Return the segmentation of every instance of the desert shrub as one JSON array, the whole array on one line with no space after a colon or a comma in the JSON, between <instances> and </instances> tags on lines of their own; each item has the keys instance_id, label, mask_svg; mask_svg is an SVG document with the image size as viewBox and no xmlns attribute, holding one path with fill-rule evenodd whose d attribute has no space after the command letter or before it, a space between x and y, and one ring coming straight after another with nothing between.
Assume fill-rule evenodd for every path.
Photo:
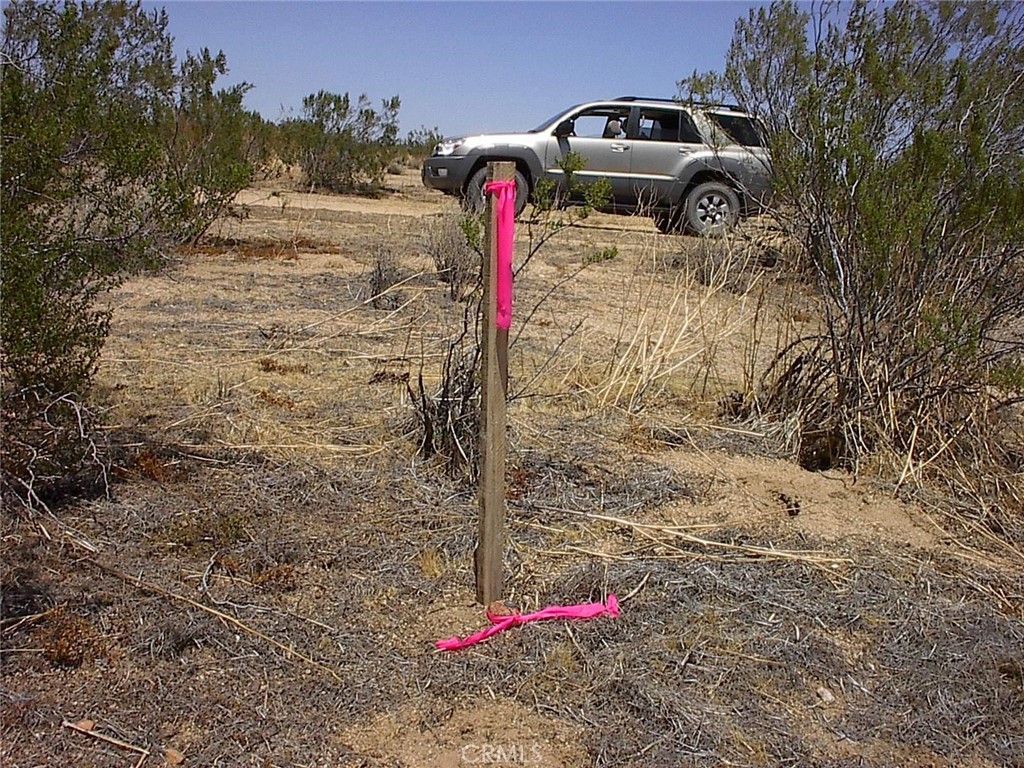
<instances>
[{"instance_id":1,"label":"desert shrub","mask_svg":"<svg viewBox=\"0 0 1024 768\"><path fill-rule=\"evenodd\" d=\"M584 265L599 264L617 259L619 255L618 248L614 245L598 249L594 249L584 254L583 261Z\"/></svg>"},{"instance_id":2,"label":"desert shrub","mask_svg":"<svg viewBox=\"0 0 1024 768\"><path fill-rule=\"evenodd\" d=\"M321 90L304 98L302 116L284 121L277 129L278 151L284 162L299 165L310 187L334 191L358 191L372 193L381 190L386 170L400 154L397 142L399 99L397 95L388 100L382 100L380 110L373 109L368 98L363 94L353 103L348 93L341 95Z\"/></svg>"},{"instance_id":3,"label":"desert shrub","mask_svg":"<svg viewBox=\"0 0 1024 768\"><path fill-rule=\"evenodd\" d=\"M180 65L173 100L161 122L163 135L160 142L166 149L166 164L161 189L173 212L173 226L168 234L173 241L194 241L207 230L212 223L226 212L237 194L268 161L269 128L260 116L243 108L243 96L252 87L245 82L226 89L214 90L217 77L227 74L227 62L223 52L213 56L205 47L197 55L188 51Z\"/></svg>"},{"instance_id":4,"label":"desert shrub","mask_svg":"<svg viewBox=\"0 0 1024 768\"><path fill-rule=\"evenodd\" d=\"M1019 5L990 3L948 4L823 5L807 11L791 2L776 2L738 22L723 76L693 76L679 85L693 94L723 85L765 124L773 160L778 219L803 245L823 302L825 334L793 344L772 366L757 397L766 412L797 413L803 425L802 446L808 464L858 466L864 457L890 457L904 477L942 457L968 461L992 435L988 418L1021 393L1019 386L993 386L993 373L1021 355L1024 319L1024 10Z\"/></svg>"},{"instance_id":5,"label":"desert shrub","mask_svg":"<svg viewBox=\"0 0 1024 768\"><path fill-rule=\"evenodd\" d=\"M411 402L415 403L417 419L422 433L420 451L425 458L439 456L451 474L466 473L474 477L478 469L478 435L480 419L480 370L482 349L479 335L482 307L480 287L485 230L482 217L469 213L450 213L431 221L424 230L422 245L423 251L432 258L438 279L448 283L449 298L455 302L467 301L460 308L461 316L458 327L449 336L437 386L428 391L421 370L415 381L407 384Z\"/></svg>"},{"instance_id":6,"label":"desert shrub","mask_svg":"<svg viewBox=\"0 0 1024 768\"><path fill-rule=\"evenodd\" d=\"M159 261L167 246L193 237L205 229L252 172L251 160L238 155L242 135L253 123L241 113L240 99L245 87L214 93L214 77L224 70L223 57L189 57L180 72L175 66L165 13L124 2L87 4L22 2L5 6L0 91L3 106L2 185L0 189L3 299L0 305L0 369L3 417L3 492L30 506L40 505L79 475L102 476L102 461L94 442L86 397L111 316L99 298L128 274Z\"/></svg>"},{"instance_id":7,"label":"desert shrub","mask_svg":"<svg viewBox=\"0 0 1024 768\"><path fill-rule=\"evenodd\" d=\"M470 288L479 281L481 265L480 256L470 243L479 239L479 232L470 233L467 229L480 230L479 220L471 214L457 213L447 213L428 222L423 231L422 240L422 251L432 259L438 279L448 284L450 298L454 301L460 300Z\"/></svg>"},{"instance_id":8,"label":"desert shrub","mask_svg":"<svg viewBox=\"0 0 1024 768\"><path fill-rule=\"evenodd\" d=\"M401 304L401 297L399 293L391 289L401 280L401 272L398 259L394 252L386 246L378 246L369 277L369 288L374 309L394 310Z\"/></svg>"},{"instance_id":9,"label":"desert shrub","mask_svg":"<svg viewBox=\"0 0 1024 768\"><path fill-rule=\"evenodd\" d=\"M407 164L411 167L419 167L423 160L431 155L436 145L445 139L436 126L429 130L425 125L409 132L402 143L403 148L407 158Z\"/></svg>"},{"instance_id":10,"label":"desert shrub","mask_svg":"<svg viewBox=\"0 0 1024 768\"><path fill-rule=\"evenodd\" d=\"M461 328L448 340L437 386L429 391L424 384L422 370L413 386L412 381L407 385L411 402L415 405L417 418L422 432L420 451L425 458L440 457L448 472L454 475L464 474L474 478L479 470L480 374L482 348L479 337L480 305L479 300L462 308Z\"/></svg>"},{"instance_id":11,"label":"desert shrub","mask_svg":"<svg viewBox=\"0 0 1024 768\"><path fill-rule=\"evenodd\" d=\"M693 275L697 282L708 288L721 289L737 294L746 294L757 281L762 273L756 247L744 240L712 235L699 237L696 252L685 259L684 264L693 271Z\"/></svg>"},{"instance_id":12,"label":"desert shrub","mask_svg":"<svg viewBox=\"0 0 1024 768\"><path fill-rule=\"evenodd\" d=\"M409 390L423 434L421 451L425 457L440 455L451 474L465 473L474 478L479 470L480 381L481 377L483 291L475 290L468 294L457 330L450 335L437 387L430 392L425 389L422 372ZM552 238L579 225L593 209L605 205L610 195L610 184L605 180L584 184L573 175L585 165L585 158L571 151L562 160L564 176L562 185L538 183L534 193L534 217L526 222L526 255L514 270L518 276ZM424 248L433 258L439 276L449 281L451 299L466 298L465 286L480 286L482 259L487 250L485 216L469 213L456 217L443 217L425 237ZM614 258L618 253L609 249L591 258L583 258L577 268L551 286L533 306L516 309L517 330L510 341L511 348L536 311L563 285L573 279L583 270ZM577 324L556 346L556 350L579 329Z\"/></svg>"},{"instance_id":13,"label":"desert shrub","mask_svg":"<svg viewBox=\"0 0 1024 768\"><path fill-rule=\"evenodd\" d=\"M546 229L555 231L587 218L592 211L606 206L611 201L611 183L606 177L589 182L580 182L576 174L586 166L586 158L578 152L568 151L555 161L562 172L562 179L558 182L546 178L537 180L533 192L532 201Z\"/></svg>"}]
</instances>

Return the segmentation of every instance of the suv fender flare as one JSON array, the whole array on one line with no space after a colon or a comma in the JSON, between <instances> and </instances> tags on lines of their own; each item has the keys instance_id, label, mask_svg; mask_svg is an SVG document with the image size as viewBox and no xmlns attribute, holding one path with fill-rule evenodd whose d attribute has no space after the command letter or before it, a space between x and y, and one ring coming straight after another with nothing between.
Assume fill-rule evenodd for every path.
<instances>
[{"instance_id":1,"label":"suv fender flare","mask_svg":"<svg viewBox=\"0 0 1024 768\"><path fill-rule=\"evenodd\" d=\"M536 181L542 173L542 164L531 149L525 147L507 146L502 146L489 149L485 153L475 149L468 154L473 160L462 186L462 191L464 195L469 181L479 168L490 162L506 161L515 163L516 167L524 176L531 192Z\"/></svg>"},{"instance_id":2,"label":"suv fender flare","mask_svg":"<svg viewBox=\"0 0 1024 768\"><path fill-rule=\"evenodd\" d=\"M741 209L746 210L748 206L748 196L746 192L733 176L724 167L713 167L703 163L701 168L693 169L693 173L679 179L673 189L671 200L673 209L679 210L685 203L687 196L691 190L700 185L709 182L717 182L729 187L739 198Z\"/></svg>"}]
</instances>

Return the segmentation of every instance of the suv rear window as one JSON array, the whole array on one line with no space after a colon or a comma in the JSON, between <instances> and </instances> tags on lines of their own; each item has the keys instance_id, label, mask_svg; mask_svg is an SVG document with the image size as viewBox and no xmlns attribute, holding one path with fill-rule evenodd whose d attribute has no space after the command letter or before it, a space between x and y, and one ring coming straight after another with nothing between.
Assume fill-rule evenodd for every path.
<instances>
[{"instance_id":1,"label":"suv rear window","mask_svg":"<svg viewBox=\"0 0 1024 768\"><path fill-rule=\"evenodd\" d=\"M749 117L738 115L732 115L716 113L709 113L708 116L734 141L741 145L751 147L764 147L763 136L756 123Z\"/></svg>"},{"instance_id":2,"label":"suv rear window","mask_svg":"<svg viewBox=\"0 0 1024 768\"><path fill-rule=\"evenodd\" d=\"M691 143L701 143L701 138L689 115L679 110L670 110L643 108L640 115L640 122L636 138L655 141L665 141Z\"/></svg>"}]
</instances>

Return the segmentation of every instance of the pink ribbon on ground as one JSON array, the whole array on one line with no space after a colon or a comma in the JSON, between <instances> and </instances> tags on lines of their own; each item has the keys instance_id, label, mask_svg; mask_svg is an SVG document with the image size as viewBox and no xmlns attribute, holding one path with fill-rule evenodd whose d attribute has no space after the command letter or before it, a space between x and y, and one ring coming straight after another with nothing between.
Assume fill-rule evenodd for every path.
<instances>
[{"instance_id":1,"label":"pink ribbon on ground","mask_svg":"<svg viewBox=\"0 0 1024 768\"><path fill-rule=\"evenodd\" d=\"M497 289L497 306L495 322L498 329L508 330L511 324L513 292L513 259L514 225L516 197L516 182L513 180L489 182L485 185L485 193L496 195L497 217L497 260L496 269Z\"/></svg>"},{"instance_id":2,"label":"pink ribbon on ground","mask_svg":"<svg viewBox=\"0 0 1024 768\"><path fill-rule=\"evenodd\" d=\"M460 650L480 642L513 626L541 620L558 619L588 620L606 614L613 618L617 618L620 612L616 595L610 594L606 603L594 603L569 606L552 606L532 614L496 615L487 610L487 618L492 624L485 629L464 639L453 637L449 639L437 641L435 645L439 650L450 651Z\"/></svg>"}]
</instances>

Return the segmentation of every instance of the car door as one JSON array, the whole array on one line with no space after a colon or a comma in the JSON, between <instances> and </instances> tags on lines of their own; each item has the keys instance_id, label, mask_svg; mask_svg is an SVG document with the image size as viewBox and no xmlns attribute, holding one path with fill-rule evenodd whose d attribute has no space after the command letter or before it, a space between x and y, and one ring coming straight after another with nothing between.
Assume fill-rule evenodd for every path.
<instances>
[{"instance_id":1,"label":"car door","mask_svg":"<svg viewBox=\"0 0 1024 768\"><path fill-rule=\"evenodd\" d=\"M683 168L687 164L689 155L702 149L703 142L688 113L680 109L641 107L636 121L631 132L633 139L631 173L635 190L634 195L642 204L657 207L664 206L673 199L673 192Z\"/></svg>"},{"instance_id":2,"label":"car door","mask_svg":"<svg viewBox=\"0 0 1024 768\"><path fill-rule=\"evenodd\" d=\"M627 138L626 130L631 107L620 105L587 107L569 118L573 127L570 134L562 137L550 136L545 149L545 176L564 185L564 174L559 164L568 152L575 152L581 155L585 162L584 168L576 172L576 179L584 184L603 178L609 179L616 202L628 199L633 193L630 171L632 141Z\"/></svg>"}]
</instances>

